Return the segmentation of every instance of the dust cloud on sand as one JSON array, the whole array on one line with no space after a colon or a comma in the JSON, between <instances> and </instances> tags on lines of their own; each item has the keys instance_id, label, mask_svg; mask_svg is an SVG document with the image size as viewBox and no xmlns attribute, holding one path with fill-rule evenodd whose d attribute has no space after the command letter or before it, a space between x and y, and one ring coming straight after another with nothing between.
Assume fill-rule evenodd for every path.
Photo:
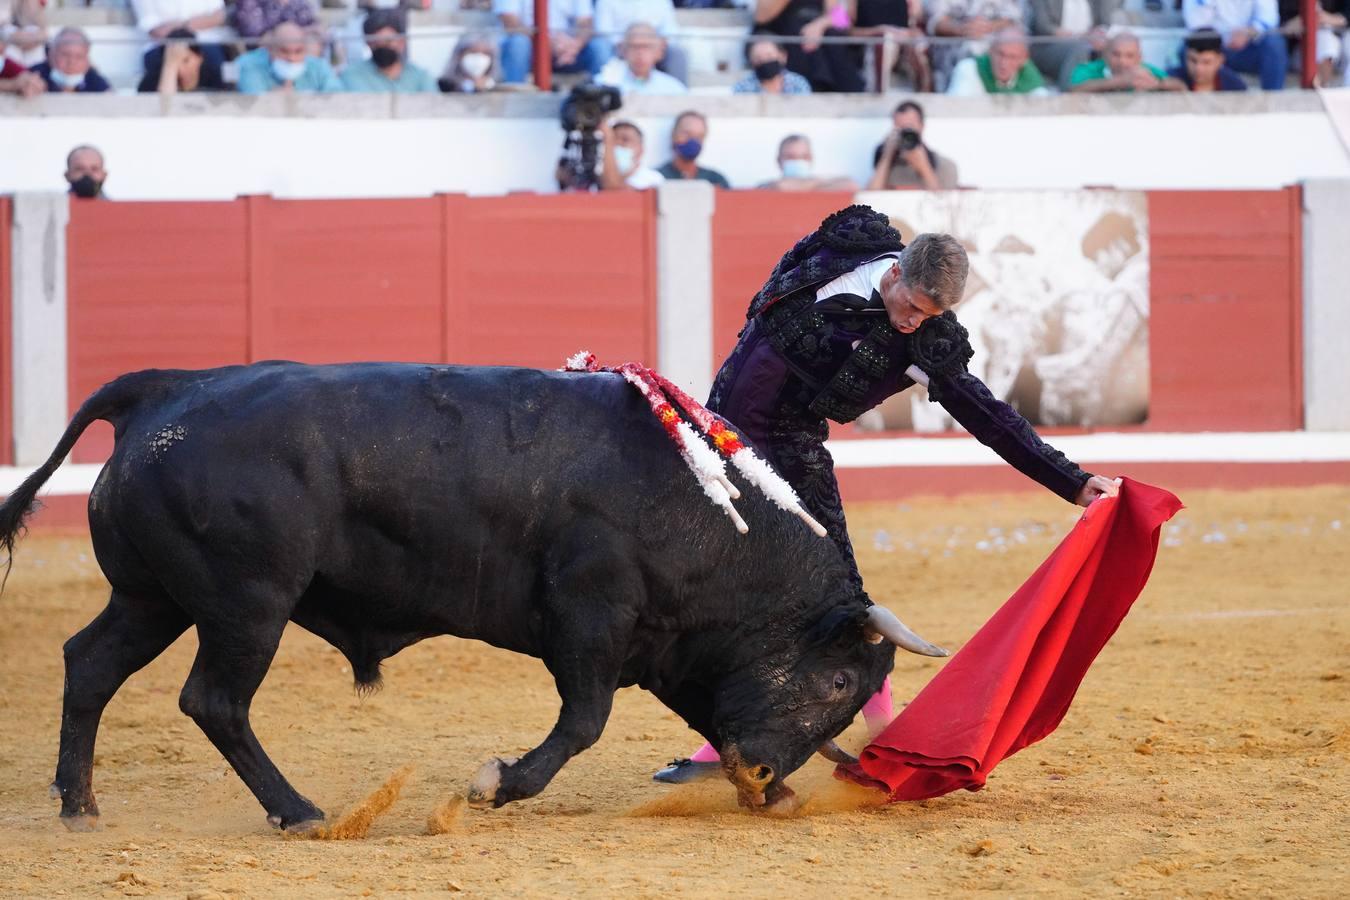
<instances>
[{"instance_id":1,"label":"dust cloud on sand","mask_svg":"<svg viewBox=\"0 0 1350 900\"><path fill-rule=\"evenodd\" d=\"M364 841L285 840L267 823L262 808L176 703L197 647L192 630L124 686L103 714L94 775L102 828L93 834L67 834L46 791L55 766L62 690L62 643L103 609L109 593L85 537L31 534L17 548L12 576L0 602L0 898L139 896L223 898L442 897L453 893L534 897L693 896L781 899L785 896L1164 896L1342 898L1350 895L1350 817L1350 488L1186 494L1187 508L1166 528L1152 582L1089 673L1059 731L997 767L984 790L913 804L872 806L862 788L833 782L832 765L816 757L787 779L804 804L788 819L748 813L724 779L682 789L654 785L651 773L702 743L673 713L636 688L620 691L602 740L566 765L542 796L495 810L465 810L456 801L484 759L522 754L550 732L559 707L551 679L540 662L479 644L441 638L419 643L384 664L385 690L357 698L343 656L300 628L289 629L252 708L252 724L263 747L292 784L340 822L339 814L406 760L417 763L417 776L375 793L394 804L362 826ZM1077 516L1062 500L1034 494L849 506L849 521L869 592L926 637L957 649L1049 553ZM942 662L899 654L893 679L897 701L913 696ZM841 745L855 753L866 739L860 722L842 736Z\"/></svg>"}]
</instances>

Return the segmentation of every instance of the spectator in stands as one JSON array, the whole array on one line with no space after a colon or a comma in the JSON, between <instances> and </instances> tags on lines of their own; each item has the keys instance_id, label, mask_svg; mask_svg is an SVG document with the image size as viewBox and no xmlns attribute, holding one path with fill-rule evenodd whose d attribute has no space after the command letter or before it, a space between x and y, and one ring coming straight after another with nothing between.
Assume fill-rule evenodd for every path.
<instances>
[{"instance_id":1,"label":"spectator in stands","mask_svg":"<svg viewBox=\"0 0 1350 900\"><path fill-rule=\"evenodd\" d=\"M1072 73L1070 91L1080 93L1148 91L1185 91L1184 83L1142 60L1142 50L1137 36L1127 31L1122 31L1110 37L1104 58L1078 65Z\"/></svg>"},{"instance_id":2,"label":"spectator in stands","mask_svg":"<svg viewBox=\"0 0 1350 900\"><path fill-rule=\"evenodd\" d=\"M879 67L879 74L883 81L883 88L888 86L891 72L898 68L909 71L915 92L932 92L932 73L928 58L928 43L920 39L924 33L919 26L924 16L922 0L849 0L848 5L854 10L853 27L848 30L851 35L864 36L888 36L892 39L880 46L882 57Z\"/></svg>"},{"instance_id":3,"label":"spectator in stands","mask_svg":"<svg viewBox=\"0 0 1350 900\"><path fill-rule=\"evenodd\" d=\"M4 56L13 60L27 70L46 60L47 26L45 11L46 0L13 0L8 12L0 16L0 43L5 43Z\"/></svg>"},{"instance_id":4,"label":"spectator in stands","mask_svg":"<svg viewBox=\"0 0 1350 900\"><path fill-rule=\"evenodd\" d=\"M1235 72L1224 65L1223 41L1220 35L1212 30L1201 30L1189 34L1184 43L1184 63L1168 72L1170 76L1182 82L1188 90L1195 92L1230 91L1247 91L1246 82Z\"/></svg>"},{"instance_id":5,"label":"spectator in stands","mask_svg":"<svg viewBox=\"0 0 1350 900\"><path fill-rule=\"evenodd\" d=\"M641 130L633 122L622 120L611 124L606 120L601 129L604 146L600 184L602 190L640 190L654 187L666 180L657 170L642 165L644 139Z\"/></svg>"},{"instance_id":6,"label":"spectator in stands","mask_svg":"<svg viewBox=\"0 0 1350 900\"><path fill-rule=\"evenodd\" d=\"M1239 72L1259 73L1261 87L1265 90L1283 90L1287 72L1288 49L1283 35L1278 32L1279 18L1276 0L1182 0L1183 18L1188 30L1212 29L1222 34L1226 50L1227 65Z\"/></svg>"},{"instance_id":7,"label":"spectator in stands","mask_svg":"<svg viewBox=\"0 0 1350 900\"><path fill-rule=\"evenodd\" d=\"M810 94L811 84L801 75L786 68L788 55L779 44L771 40L762 38L753 41L748 45L747 58L751 71L733 86L733 93Z\"/></svg>"},{"instance_id":8,"label":"spectator in stands","mask_svg":"<svg viewBox=\"0 0 1350 900\"><path fill-rule=\"evenodd\" d=\"M0 55L0 93L13 93L25 98L36 96L46 91L46 85L43 79L35 73L27 71L21 64L6 56ZM4 45L0 45L2 51Z\"/></svg>"},{"instance_id":9,"label":"spectator in stands","mask_svg":"<svg viewBox=\"0 0 1350 900\"><path fill-rule=\"evenodd\" d=\"M594 37L593 0L552 0L549 4L549 33L554 71L566 73L583 71L595 76L612 54L611 45ZM504 83L523 83L530 71L534 6L532 0L494 0L493 8L507 32L501 46L501 63Z\"/></svg>"},{"instance_id":10,"label":"spectator in stands","mask_svg":"<svg viewBox=\"0 0 1350 900\"><path fill-rule=\"evenodd\" d=\"M349 63L340 76L344 89L354 92L403 93L438 92L437 84L431 74L407 59L406 13L400 9L377 9L368 13L362 26L370 51L370 58Z\"/></svg>"},{"instance_id":11,"label":"spectator in stands","mask_svg":"<svg viewBox=\"0 0 1350 900\"><path fill-rule=\"evenodd\" d=\"M81 145L73 149L68 155L65 177L69 185L69 193L84 199L107 199L103 192L103 186L107 177L103 155L98 149L88 145Z\"/></svg>"},{"instance_id":12,"label":"spectator in stands","mask_svg":"<svg viewBox=\"0 0 1350 900\"><path fill-rule=\"evenodd\" d=\"M137 25L154 39L165 39L171 32L186 29L195 33L224 25L226 21L226 12L223 0L130 0L135 14Z\"/></svg>"},{"instance_id":13,"label":"spectator in stands","mask_svg":"<svg viewBox=\"0 0 1350 900\"><path fill-rule=\"evenodd\" d=\"M1350 86L1350 30L1346 29L1350 8L1350 0L1321 0L1318 10L1318 23L1316 32L1315 57L1317 69L1315 83L1320 87L1332 87L1338 84L1336 76L1338 68L1345 68L1345 77L1339 84ZM1304 32L1301 16L1302 0L1279 0L1280 27L1291 55L1296 58Z\"/></svg>"},{"instance_id":14,"label":"spectator in stands","mask_svg":"<svg viewBox=\"0 0 1350 900\"><path fill-rule=\"evenodd\" d=\"M630 26L637 23L645 23L654 27L664 42L664 54L655 67L688 85L688 60L685 51L671 41L678 29L672 0L595 0L595 22L598 41L617 42Z\"/></svg>"},{"instance_id":15,"label":"spectator in stands","mask_svg":"<svg viewBox=\"0 0 1350 900\"><path fill-rule=\"evenodd\" d=\"M342 84L328 62L307 52L306 33L299 25L283 21L264 36L263 45L240 56L238 62L238 91L245 94L262 94L277 90L320 93L339 92L343 90Z\"/></svg>"},{"instance_id":16,"label":"spectator in stands","mask_svg":"<svg viewBox=\"0 0 1350 900\"><path fill-rule=\"evenodd\" d=\"M1021 25L1023 17L1020 0L926 0L927 32L935 36L967 38L961 42L935 44L932 53L935 90L945 91L953 68L960 59L984 53L988 48L987 39L1002 28Z\"/></svg>"},{"instance_id":17,"label":"spectator in stands","mask_svg":"<svg viewBox=\"0 0 1350 900\"><path fill-rule=\"evenodd\" d=\"M48 56L48 60L33 67L32 71L44 80L47 90L53 92L104 92L110 90L110 85L91 64L89 59L90 43L84 32L77 28L68 27L60 30L53 40Z\"/></svg>"},{"instance_id":18,"label":"spectator in stands","mask_svg":"<svg viewBox=\"0 0 1350 900\"><path fill-rule=\"evenodd\" d=\"M694 179L708 181L716 187L729 189L730 185L725 177L717 171L699 166L696 161L701 153L707 138L708 126L706 118L700 112L689 110L679 114L674 123L671 137L672 159L657 170L666 180Z\"/></svg>"},{"instance_id":19,"label":"spectator in stands","mask_svg":"<svg viewBox=\"0 0 1350 900\"><path fill-rule=\"evenodd\" d=\"M302 29L314 28L318 23L317 12L308 0L234 0L233 25L242 38L258 38L270 33L278 26L284 23L290 23Z\"/></svg>"},{"instance_id":20,"label":"spectator in stands","mask_svg":"<svg viewBox=\"0 0 1350 900\"><path fill-rule=\"evenodd\" d=\"M868 190L907 188L920 188L928 190L953 189L957 187L959 178L957 166L950 159L941 156L926 145L922 138L925 125L924 110L915 101L903 101L893 112L893 130L874 152L874 172L867 186Z\"/></svg>"},{"instance_id":21,"label":"spectator in stands","mask_svg":"<svg viewBox=\"0 0 1350 900\"><path fill-rule=\"evenodd\" d=\"M1038 41L1031 46L1031 58L1040 71L1062 89L1067 89L1073 69L1094 54L1103 53L1108 36L1107 31L1122 0L1029 0L1029 29L1036 37L1054 37L1054 41Z\"/></svg>"},{"instance_id":22,"label":"spectator in stands","mask_svg":"<svg viewBox=\"0 0 1350 900\"><path fill-rule=\"evenodd\" d=\"M619 88L624 95L679 95L687 93L687 87L676 78L656 68L656 63L665 54L665 43L654 27L645 23L634 23L627 28L620 46L620 57L607 62L597 77L597 82Z\"/></svg>"},{"instance_id":23,"label":"spectator in stands","mask_svg":"<svg viewBox=\"0 0 1350 900\"><path fill-rule=\"evenodd\" d=\"M173 94L178 92L217 91L225 90L218 46L203 45L196 42L194 32L184 27L167 32L163 37L166 42L148 51L145 56L145 73L138 86L138 92L158 92L162 94ZM218 51L211 54L208 50Z\"/></svg>"},{"instance_id":24,"label":"spectator in stands","mask_svg":"<svg viewBox=\"0 0 1350 900\"><path fill-rule=\"evenodd\" d=\"M781 174L779 179L759 185L760 189L791 191L822 190L845 191L857 191L857 185L848 177L821 177L814 172L812 149L808 138L801 134L790 134L780 142L777 159Z\"/></svg>"},{"instance_id":25,"label":"spectator in stands","mask_svg":"<svg viewBox=\"0 0 1350 900\"><path fill-rule=\"evenodd\" d=\"M846 15L836 17L835 9L840 7L841 0L755 0L754 12L755 32L803 39L786 45L788 69L807 78L815 92L859 92L865 88L854 46L823 39L845 37L850 24Z\"/></svg>"},{"instance_id":26,"label":"spectator in stands","mask_svg":"<svg viewBox=\"0 0 1350 900\"><path fill-rule=\"evenodd\" d=\"M1040 72L1030 60L1030 53L1025 33L1020 26L1010 26L997 32L991 42L989 51L976 57L968 57L958 62L953 69L947 90L948 94L963 96L1004 93L1045 95L1049 93Z\"/></svg>"},{"instance_id":27,"label":"spectator in stands","mask_svg":"<svg viewBox=\"0 0 1350 900\"><path fill-rule=\"evenodd\" d=\"M470 32L460 38L438 83L441 92L481 93L493 90L497 83L498 65L496 40L486 32Z\"/></svg>"}]
</instances>

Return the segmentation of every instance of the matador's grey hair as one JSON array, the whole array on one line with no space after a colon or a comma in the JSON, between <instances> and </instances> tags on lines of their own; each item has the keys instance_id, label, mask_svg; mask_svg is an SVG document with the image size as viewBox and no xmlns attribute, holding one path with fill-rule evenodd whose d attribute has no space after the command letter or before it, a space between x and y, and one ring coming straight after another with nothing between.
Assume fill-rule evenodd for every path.
<instances>
[{"instance_id":1,"label":"matador's grey hair","mask_svg":"<svg viewBox=\"0 0 1350 900\"><path fill-rule=\"evenodd\" d=\"M922 233L916 236L900 254L903 283L909 288L921 291L943 310L949 310L962 299L969 268L969 262L965 249L951 234Z\"/></svg>"}]
</instances>

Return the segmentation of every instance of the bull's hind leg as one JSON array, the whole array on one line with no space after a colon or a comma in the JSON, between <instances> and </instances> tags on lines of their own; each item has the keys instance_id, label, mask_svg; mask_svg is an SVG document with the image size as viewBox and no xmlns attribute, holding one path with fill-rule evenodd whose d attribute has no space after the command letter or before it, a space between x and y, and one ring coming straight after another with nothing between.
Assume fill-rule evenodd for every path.
<instances>
[{"instance_id":1,"label":"bull's hind leg","mask_svg":"<svg viewBox=\"0 0 1350 900\"><path fill-rule=\"evenodd\" d=\"M71 830L89 831L97 824L98 810L92 787L93 758L98 725L104 708L127 678L161 654L192 623L182 610L168 601L132 598L114 591L106 608L91 623L64 644L65 682L58 763L51 793L62 800L61 819Z\"/></svg>"},{"instance_id":2,"label":"bull's hind leg","mask_svg":"<svg viewBox=\"0 0 1350 900\"><path fill-rule=\"evenodd\" d=\"M236 616L229 622L198 623L200 649L180 697L180 708L192 718L233 768L267 812L269 823L289 829L323 820L323 812L291 786L262 749L248 721L251 702L272 661L287 619L260 608L239 607L232 608Z\"/></svg>"}]
</instances>

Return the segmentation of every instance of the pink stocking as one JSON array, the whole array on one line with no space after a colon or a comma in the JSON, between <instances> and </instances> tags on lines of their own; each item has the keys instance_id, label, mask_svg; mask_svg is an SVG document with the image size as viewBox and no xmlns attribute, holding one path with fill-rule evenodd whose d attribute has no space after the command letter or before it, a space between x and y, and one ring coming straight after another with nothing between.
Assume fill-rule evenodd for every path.
<instances>
[{"instance_id":1,"label":"pink stocking","mask_svg":"<svg viewBox=\"0 0 1350 900\"><path fill-rule=\"evenodd\" d=\"M720 756L710 743L706 743L690 757L691 761L696 762L720 762Z\"/></svg>"},{"instance_id":2,"label":"pink stocking","mask_svg":"<svg viewBox=\"0 0 1350 900\"><path fill-rule=\"evenodd\" d=\"M890 678L886 677L879 691L868 700L861 709L867 725L870 737L874 738L889 725L894 716L893 709Z\"/></svg>"}]
</instances>

